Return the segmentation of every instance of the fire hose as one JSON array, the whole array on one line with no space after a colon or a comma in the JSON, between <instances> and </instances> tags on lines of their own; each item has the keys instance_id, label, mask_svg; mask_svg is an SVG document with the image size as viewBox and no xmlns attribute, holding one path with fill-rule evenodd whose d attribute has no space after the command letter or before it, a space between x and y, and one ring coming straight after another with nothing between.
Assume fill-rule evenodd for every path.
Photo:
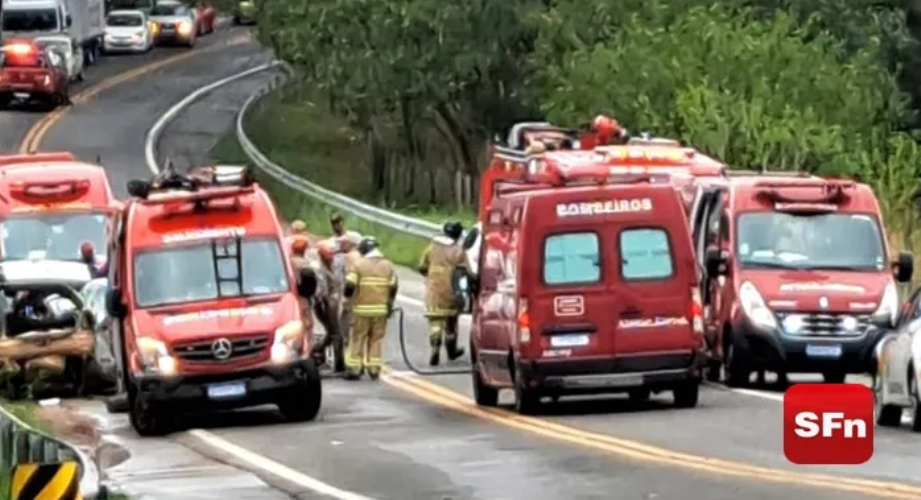
<instances>
[{"instance_id":1,"label":"fire hose","mask_svg":"<svg viewBox=\"0 0 921 500\"><path fill-rule=\"evenodd\" d=\"M392 313L398 313L398 318L399 338L401 351L404 362L409 369L417 374L427 376L443 375L462 374L470 374L472 369L471 365L454 367L449 367L438 369L427 369L417 367L410 359L407 349L405 337L404 318L404 312L402 308L393 308Z\"/></svg>"}]
</instances>

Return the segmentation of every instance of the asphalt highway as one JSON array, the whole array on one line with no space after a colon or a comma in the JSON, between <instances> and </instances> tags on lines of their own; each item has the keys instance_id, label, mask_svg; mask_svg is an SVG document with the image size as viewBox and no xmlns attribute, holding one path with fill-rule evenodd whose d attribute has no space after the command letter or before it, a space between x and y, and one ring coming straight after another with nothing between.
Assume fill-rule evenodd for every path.
<instances>
[{"instance_id":1,"label":"asphalt highway","mask_svg":"<svg viewBox=\"0 0 921 500\"><path fill-rule=\"evenodd\" d=\"M385 354L392 371L378 383L325 380L323 408L317 422L286 425L272 409L257 409L191 420L188 424L202 429L151 441L173 446L184 445L206 455L255 472L272 485L299 498L317 498L318 483L334 487L322 498L431 499L682 499L771 499L808 497L817 500L846 500L864 498L921 498L921 437L906 429L877 430L876 457L862 466L809 468L788 464L782 453L781 393L769 390L733 391L717 386L704 387L700 407L687 411L670 409L670 397L659 397L639 408L618 399L594 399L565 402L548 407L548 414L537 418L518 417L503 410L478 410L472 402L469 375L426 377L411 375L401 361L395 321L391 326ZM164 66L131 81L100 92L64 113L39 141L41 150L69 150L88 160L100 155L119 195L128 179L151 175L142 155L146 132L163 112L198 87L268 61L268 56L253 44L226 44L240 35L236 29L204 39L196 51L216 45L207 55ZM242 79L210 94L171 124L158 147L160 158L169 157L180 166L199 161L233 119L235 110L270 74ZM422 278L407 270L401 272L406 331L412 359L422 366L427 353L426 327L421 308ZM0 112L0 149L15 150L39 115ZM218 492L224 483L203 475ZM148 58L166 57L156 50Z\"/></svg>"}]
</instances>

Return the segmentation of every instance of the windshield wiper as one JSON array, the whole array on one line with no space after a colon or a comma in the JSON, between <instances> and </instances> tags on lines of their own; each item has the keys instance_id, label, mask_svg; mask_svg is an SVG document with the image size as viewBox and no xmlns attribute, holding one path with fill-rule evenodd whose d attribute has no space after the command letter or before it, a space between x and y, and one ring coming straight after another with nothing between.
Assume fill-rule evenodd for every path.
<instances>
[{"instance_id":1,"label":"windshield wiper","mask_svg":"<svg viewBox=\"0 0 921 500\"><path fill-rule=\"evenodd\" d=\"M861 271L876 270L875 266L844 265L816 265L814 266L809 266L809 269L824 270L852 271Z\"/></svg>"}]
</instances>

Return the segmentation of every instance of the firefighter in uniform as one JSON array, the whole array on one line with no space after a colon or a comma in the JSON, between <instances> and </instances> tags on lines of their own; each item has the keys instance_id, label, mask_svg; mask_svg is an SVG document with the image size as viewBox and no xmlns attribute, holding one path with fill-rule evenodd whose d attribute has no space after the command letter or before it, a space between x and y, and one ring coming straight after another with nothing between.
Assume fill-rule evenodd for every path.
<instances>
[{"instance_id":1,"label":"firefighter in uniform","mask_svg":"<svg viewBox=\"0 0 921 500\"><path fill-rule=\"evenodd\" d=\"M466 269L466 255L462 246L457 243L463 232L463 226L455 221L444 224L444 236L436 236L423 253L418 268L419 272L425 277L426 313L430 327L429 339L431 347L430 366L439 365L442 339L449 359L454 360L464 355L464 349L458 347L458 318L459 312L453 285L454 272L458 269Z\"/></svg>"},{"instance_id":2,"label":"firefighter in uniform","mask_svg":"<svg viewBox=\"0 0 921 500\"><path fill-rule=\"evenodd\" d=\"M290 239L290 258L292 266L297 274L303 269L310 267L310 263L306 256L306 252L309 246L309 241L305 236L295 237ZM299 296L298 299L300 309L304 315L305 321L309 318L312 313L311 299Z\"/></svg>"},{"instance_id":3,"label":"firefighter in uniform","mask_svg":"<svg viewBox=\"0 0 921 500\"><path fill-rule=\"evenodd\" d=\"M358 251L362 256L349 271L345 283L345 295L351 298L352 315L350 340L346 357L346 379L358 380L366 369L372 381L378 378L382 367L382 349L388 321L398 289L397 276L393 264L379 251L377 241L372 238L366 238L358 245Z\"/></svg>"}]
</instances>

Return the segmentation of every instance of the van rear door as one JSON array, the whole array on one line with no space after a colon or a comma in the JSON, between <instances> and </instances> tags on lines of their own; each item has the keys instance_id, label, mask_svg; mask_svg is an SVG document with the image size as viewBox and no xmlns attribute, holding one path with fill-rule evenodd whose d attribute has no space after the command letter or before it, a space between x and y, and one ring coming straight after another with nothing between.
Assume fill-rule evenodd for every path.
<instances>
[{"instance_id":1,"label":"van rear door","mask_svg":"<svg viewBox=\"0 0 921 500\"><path fill-rule=\"evenodd\" d=\"M616 355L621 356L639 356L681 352L688 354L700 346L703 325L701 317L696 262L689 232L677 195L657 189L651 199L652 209L638 217L611 225L608 230L610 246L607 251L613 256L614 274L612 315L615 319Z\"/></svg>"},{"instance_id":2,"label":"van rear door","mask_svg":"<svg viewBox=\"0 0 921 500\"><path fill-rule=\"evenodd\" d=\"M611 302L608 272L612 261L604 255L603 249L608 245L604 229L608 219L604 213L583 215L574 212L566 213L566 207L573 206L562 192L544 196L536 196L528 200L524 217L523 263L519 271L523 304L519 304L519 315L525 306L531 338L530 345L521 345L521 353L531 358L562 359L591 355L614 350L613 337L609 334ZM586 192L570 201L591 204L605 201L594 191L590 195Z\"/></svg>"}]
</instances>

